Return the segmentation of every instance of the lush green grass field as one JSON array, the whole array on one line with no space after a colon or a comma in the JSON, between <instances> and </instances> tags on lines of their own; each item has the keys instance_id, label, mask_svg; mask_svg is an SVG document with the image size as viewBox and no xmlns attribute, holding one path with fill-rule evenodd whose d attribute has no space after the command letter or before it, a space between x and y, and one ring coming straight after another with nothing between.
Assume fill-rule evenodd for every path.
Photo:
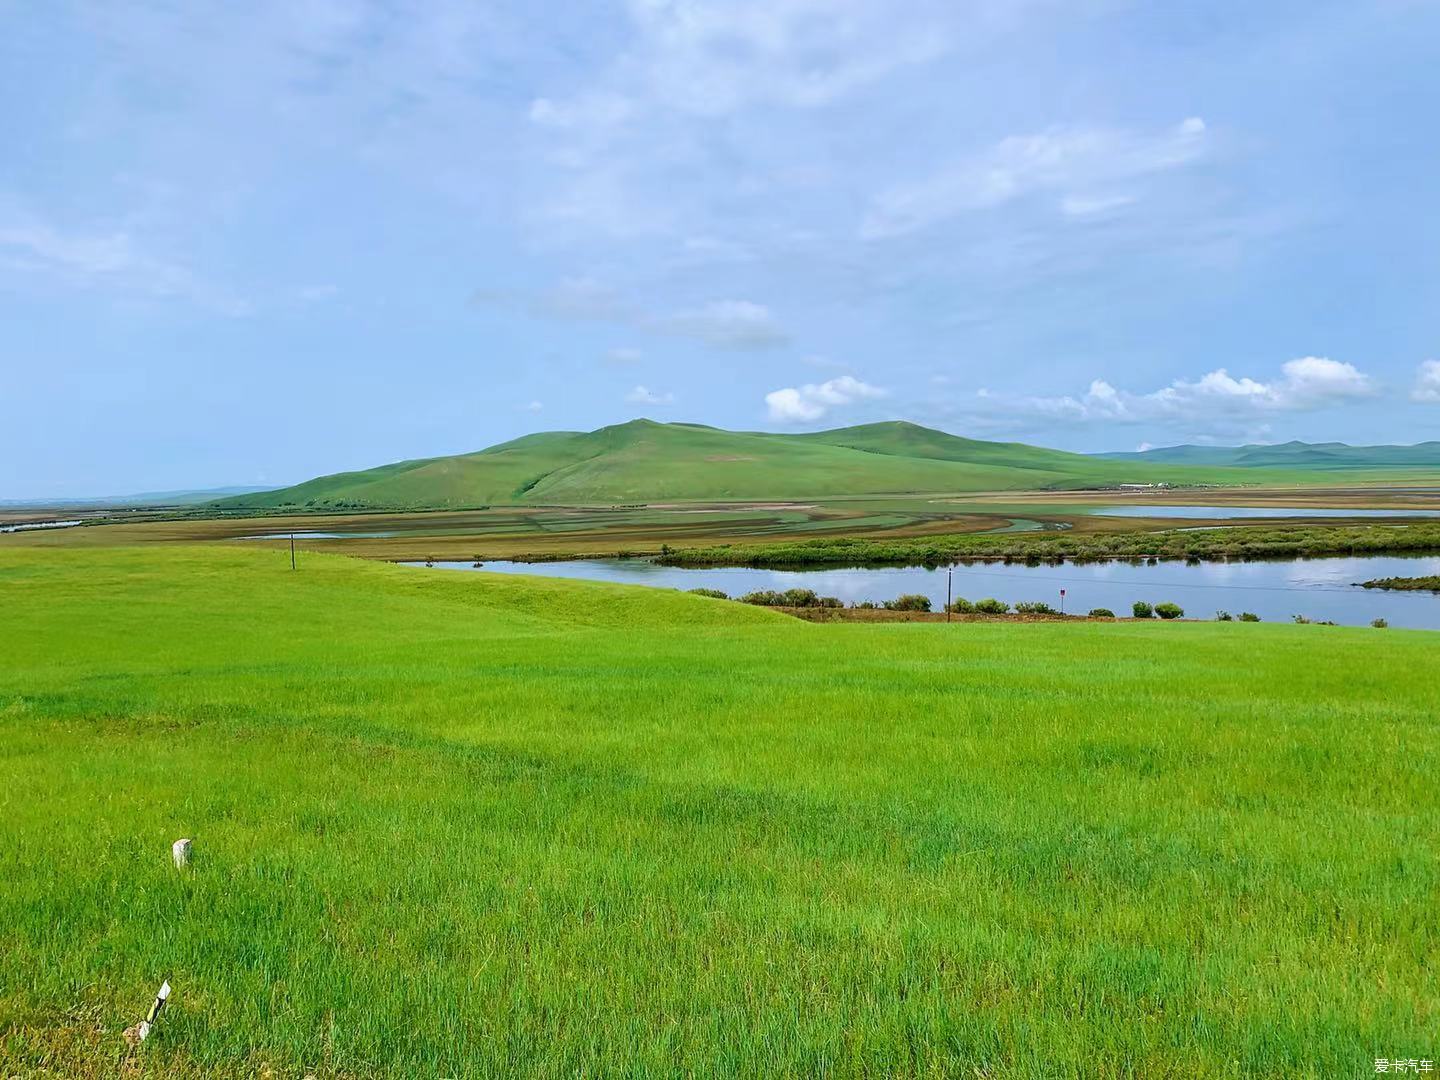
<instances>
[{"instance_id":1,"label":"lush green grass field","mask_svg":"<svg viewBox=\"0 0 1440 1080\"><path fill-rule=\"evenodd\" d=\"M162 977L175 985L172 1007L131 1068L140 1076L497 1076L504 1075L1365 1076L1377 1057L1436 1057L1440 806L1440 637L1423 633L1261 625L812 625L742 605L640 589L422 570L306 555L297 574L277 552L150 548L0 553L0 1075L113 1076L124 1053L119 1029L141 1017ZM194 866L176 872L168 847L180 835L195 838Z\"/></svg>"}]
</instances>

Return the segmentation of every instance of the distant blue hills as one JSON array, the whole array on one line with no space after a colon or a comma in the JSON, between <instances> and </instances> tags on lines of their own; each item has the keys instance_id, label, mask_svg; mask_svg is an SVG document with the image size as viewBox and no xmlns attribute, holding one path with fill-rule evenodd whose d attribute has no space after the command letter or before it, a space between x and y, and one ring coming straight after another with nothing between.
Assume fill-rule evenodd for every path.
<instances>
[{"instance_id":1,"label":"distant blue hills","mask_svg":"<svg viewBox=\"0 0 1440 1080\"><path fill-rule=\"evenodd\" d=\"M1251 444L1236 447L1181 445L1131 452L1111 452L1091 455L1102 459L1169 464L1247 467L1279 467L1322 470L1440 466L1440 441L1430 441L1408 446L1391 445L1355 446L1339 442L1311 443L1293 441L1274 445Z\"/></svg>"}]
</instances>

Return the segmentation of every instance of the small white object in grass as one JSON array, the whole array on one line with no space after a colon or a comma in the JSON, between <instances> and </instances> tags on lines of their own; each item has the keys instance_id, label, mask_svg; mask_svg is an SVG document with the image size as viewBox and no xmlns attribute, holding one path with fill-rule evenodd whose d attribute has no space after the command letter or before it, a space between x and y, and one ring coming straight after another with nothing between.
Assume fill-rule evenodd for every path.
<instances>
[{"instance_id":1,"label":"small white object in grass","mask_svg":"<svg viewBox=\"0 0 1440 1080\"><path fill-rule=\"evenodd\" d=\"M192 841L188 838L183 838L175 841L172 847L172 857L177 868L184 868L189 862ZM168 993L168 983L166 989Z\"/></svg>"},{"instance_id":2,"label":"small white object in grass","mask_svg":"<svg viewBox=\"0 0 1440 1080\"><path fill-rule=\"evenodd\" d=\"M146 1018L124 1032L125 1039L133 1046L144 1041L152 1030L171 992L170 985L166 979L159 990Z\"/></svg>"}]
</instances>

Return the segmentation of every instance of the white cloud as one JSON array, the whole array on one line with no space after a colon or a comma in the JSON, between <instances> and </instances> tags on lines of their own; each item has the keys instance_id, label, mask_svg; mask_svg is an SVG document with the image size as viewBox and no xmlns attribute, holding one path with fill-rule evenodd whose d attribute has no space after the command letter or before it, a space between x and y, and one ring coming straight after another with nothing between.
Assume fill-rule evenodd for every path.
<instances>
[{"instance_id":1,"label":"white cloud","mask_svg":"<svg viewBox=\"0 0 1440 1080\"><path fill-rule=\"evenodd\" d=\"M1411 399L1418 402L1440 404L1440 360L1429 360L1422 363L1418 371L1415 385L1411 393Z\"/></svg>"},{"instance_id":2,"label":"white cloud","mask_svg":"<svg viewBox=\"0 0 1440 1080\"><path fill-rule=\"evenodd\" d=\"M1130 205L1137 201L1133 195L1090 195L1076 194L1063 197L1060 204L1062 212L1067 216L1073 218L1091 218L1104 216Z\"/></svg>"},{"instance_id":3,"label":"white cloud","mask_svg":"<svg viewBox=\"0 0 1440 1080\"><path fill-rule=\"evenodd\" d=\"M634 103L622 96L608 93L597 93L561 102L542 97L532 101L528 113L531 122L542 127L561 129L582 129L605 128L622 124L634 113Z\"/></svg>"},{"instance_id":4,"label":"white cloud","mask_svg":"<svg viewBox=\"0 0 1440 1080\"><path fill-rule=\"evenodd\" d=\"M658 106L701 115L721 115L749 105L776 105L804 108L822 106L879 80L898 68L928 61L949 48L948 34L934 21L937 5L915 4L901 20L887 4L852 0L631 0L629 7L639 43L612 76L635 87Z\"/></svg>"},{"instance_id":5,"label":"white cloud","mask_svg":"<svg viewBox=\"0 0 1440 1080\"><path fill-rule=\"evenodd\" d=\"M759 349L780 345L788 341L788 335L767 307L747 300L721 300L658 320L656 326L672 333L695 338L716 347L732 349Z\"/></svg>"},{"instance_id":6,"label":"white cloud","mask_svg":"<svg viewBox=\"0 0 1440 1080\"><path fill-rule=\"evenodd\" d=\"M1316 409L1371 397L1376 393L1372 380L1349 363L1318 357L1304 357L1284 363L1279 378L1268 381L1232 376L1224 367L1192 380L1179 379L1158 390L1140 394L1120 389L1101 379L1094 380L1083 395L1004 397L982 389L976 394L993 411L1079 423L1102 421L1124 423L1205 417L1236 417L1264 413Z\"/></svg>"},{"instance_id":7,"label":"white cloud","mask_svg":"<svg viewBox=\"0 0 1440 1080\"><path fill-rule=\"evenodd\" d=\"M538 400L532 400L519 407L524 411L532 413L537 413L542 411L544 407L543 403Z\"/></svg>"},{"instance_id":8,"label":"white cloud","mask_svg":"<svg viewBox=\"0 0 1440 1080\"><path fill-rule=\"evenodd\" d=\"M107 229L98 231L64 230L28 217L0 227L0 265L31 276L42 275L71 288L104 289L125 295L157 299L182 299L231 315L247 314L251 306L233 296L200 282L186 267L146 252L127 229Z\"/></svg>"},{"instance_id":9,"label":"white cloud","mask_svg":"<svg viewBox=\"0 0 1440 1080\"><path fill-rule=\"evenodd\" d=\"M1100 128L1056 130L1005 138L982 153L961 160L923 180L890 188L875 198L861 228L862 237L874 239L913 233L971 211L986 210L1037 192L1059 192L1062 212L1075 217L1116 210L1137 197L1130 194L1095 195L1090 192L1189 164L1205 153L1205 122L1192 117L1163 132L1151 134Z\"/></svg>"},{"instance_id":10,"label":"white cloud","mask_svg":"<svg viewBox=\"0 0 1440 1080\"><path fill-rule=\"evenodd\" d=\"M663 406L674 404L674 394L667 392L656 392L651 390L643 385L636 385L625 397L625 401L636 404Z\"/></svg>"},{"instance_id":11,"label":"white cloud","mask_svg":"<svg viewBox=\"0 0 1440 1080\"><path fill-rule=\"evenodd\" d=\"M1341 401L1372 396L1376 390L1370 378L1348 363L1325 358L1310 356L1289 361L1282 366L1283 379L1275 388L1278 406L1289 408L1303 408Z\"/></svg>"},{"instance_id":12,"label":"white cloud","mask_svg":"<svg viewBox=\"0 0 1440 1080\"><path fill-rule=\"evenodd\" d=\"M527 102L528 129L549 166L524 193L530 222L567 243L588 232L631 237L728 234L722 258L765 247L767 228L794 219L789 213L765 222L735 212L738 203L764 204L764 194L790 185L835 191L843 181L830 168L836 149L832 116L795 118L790 114L842 108L877 92L877 87L955 51L980 52L985 42L1011 31L1032 7L1059 7L1055 0L910 0L901 19L886 0L623 0L628 25L610 27L623 43L594 71L557 64L554 89ZM792 122L824 135L814 141L781 135Z\"/></svg>"},{"instance_id":13,"label":"white cloud","mask_svg":"<svg viewBox=\"0 0 1440 1080\"><path fill-rule=\"evenodd\" d=\"M134 250L130 237L121 231L98 234L64 234L46 226L30 224L0 228L0 248L15 249L54 268L86 275L104 275L129 271L145 261Z\"/></svg>"},{"instance_id":14,"label":"white cloud","mask_svg":"<svg viewBox=\"0 0 1440 1080\"><path fill-rule=\"evenodd\" d=\"M847 374L820 384L806 384L802 386L779 389L764 395L769 417L772 421L784 423L805 423L822 419L832 407L848 405L856 401L886 397L888 393L884 389L865 383Z\"/></svg>"}]
</instances>

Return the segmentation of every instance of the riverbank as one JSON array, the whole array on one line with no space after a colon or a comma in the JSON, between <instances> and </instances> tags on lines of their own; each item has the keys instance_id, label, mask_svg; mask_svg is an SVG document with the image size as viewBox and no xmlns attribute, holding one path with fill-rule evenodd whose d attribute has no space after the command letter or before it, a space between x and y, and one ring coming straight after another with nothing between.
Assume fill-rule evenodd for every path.
<instances>
[{"instance_id":1,"label":"riverbank","mask_svg":"<svg viewBox=\"0 0 1440 1080\"><path fill-rule=\"evenodd\" d=\"M1423 577L1392 577L1372 580L1361 583L1363 588L1393 591L1423 591L1440 592L1440 576L1425 576Z\"/></svg>"},{"instance_id":2,"label":"riverbank","mask_svg":"<svg viewBox=\"0 0 1440 1080\"><path fill-rule=\"evenodd\" d=\"M1053 613L1049 614L1009 614L951 613L948 617L944 611L910 611L879 608L776 607L770 608L809 622L822 623L850 622L870 624L904 622L945 623L1023 623L1062 622L1066 623L1154 621Z\"/></svg>"},{"instance_id":3,"label":"riverbank","mask_svg":"<svg viewBox=\"0 0 1440 1080\"><path fill-rule=\"evenodd\" d=\"M1205 560L1287 559L1325 556L1440 553L1440 521L1404 525L1248 527L1205 529L1179 529L1157 532L1094 533L1047 532L988 535L954 535L888 540L837 537L785 543L730 545L688 548L664 553L656 560L665 565L683 567L741 566L767 568L928 565L932 566L969 560L1061 560L1068 561L1201 559Z\"/></svg>"}]
</instances>

